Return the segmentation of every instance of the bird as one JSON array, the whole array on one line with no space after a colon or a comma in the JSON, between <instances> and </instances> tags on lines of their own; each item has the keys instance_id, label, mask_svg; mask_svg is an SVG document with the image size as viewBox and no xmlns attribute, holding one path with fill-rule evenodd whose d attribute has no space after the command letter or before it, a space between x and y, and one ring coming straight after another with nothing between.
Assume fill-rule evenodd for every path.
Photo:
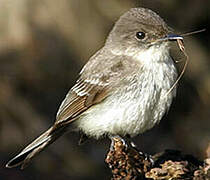
<instances>
[{"instance_id":1,"label":"bird","mask_svg":"<svg viewBox=\"0 0 210 180\"><path fill-rule=\"evenodd\" d=\"M133 137L143 133L158 124L164 115L170 108L172 101L176 94L176 86L171 89L177 78L177 70L173 59L170 54L170 41L183 40L182 36L176 34L157 13L147 8L136 7L138 8L132 8L126 12L116 21L105 42L104 46L95 53L87 62L79 73L79 77L62 102L58 110L54 124L47 130L26 147L16 156L5 165L9 168L20 166L23 168L30 162L32 158L65 133L74 129L83 132L85 136L97 139L104 137L108 137L111 139L115 136L123 137L128 136Z\"/></svg>"}]
</instances>

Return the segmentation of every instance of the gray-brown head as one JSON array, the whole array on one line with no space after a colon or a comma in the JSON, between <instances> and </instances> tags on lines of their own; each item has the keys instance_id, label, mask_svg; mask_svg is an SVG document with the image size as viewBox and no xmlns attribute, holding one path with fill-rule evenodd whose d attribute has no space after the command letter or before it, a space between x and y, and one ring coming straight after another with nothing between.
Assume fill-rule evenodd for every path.
<instances>
[{"instance_id":1,"label":"gray-brown head","mask_svg":"<svg viewBox=\"0 0 210 180\"><path fill-rule=\"evenodd\" d=\"M168 27L168 26L160 16L151 10L150 9L142 8L133 8L121 16L110 33L108 38L106 44L111 44L113 48L117 47L117 48L122 50L128 48L128 46L135 48L141 48L141 50L146 48L146 49L155 44L159 45L162 43L167 43L167 40L171 40L182 39L182 37L174 35L172 35L172 29Z\"/></svg>"}]
</instances>

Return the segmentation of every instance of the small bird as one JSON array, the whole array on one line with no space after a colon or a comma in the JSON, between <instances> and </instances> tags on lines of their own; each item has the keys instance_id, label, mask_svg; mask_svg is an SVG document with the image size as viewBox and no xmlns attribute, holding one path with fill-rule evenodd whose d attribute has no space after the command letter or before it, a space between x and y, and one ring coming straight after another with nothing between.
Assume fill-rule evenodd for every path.
<instances>
[{"instance_id":1,"label":"small bird","mask_svg":"<svg viewBox=\"0 0 210 180\"><path fill-rule=\"evenodd\" d=\"M82 132L88 137L92 137L98 139L101 137L107 136L112 139L115 135L121 137L128 136L133 137L146 131L158 123L169 108L176 93L176 86L170 88L175 84L177 77L177 71L173 60L169 52L169 41L182 40L181 36L174 34L172 28L171 30L161 17L150 9L142 8L132 8L120 17L109 34L104 46L93 55L82 69L79 77L74 86L70 89L58 110L55 123L45 132L36 139L11 160L7 163L6 167L15 167L19 165L23 168L34 156L56 140L66 132L75 129Z\"/></svg>"}]
</instances>

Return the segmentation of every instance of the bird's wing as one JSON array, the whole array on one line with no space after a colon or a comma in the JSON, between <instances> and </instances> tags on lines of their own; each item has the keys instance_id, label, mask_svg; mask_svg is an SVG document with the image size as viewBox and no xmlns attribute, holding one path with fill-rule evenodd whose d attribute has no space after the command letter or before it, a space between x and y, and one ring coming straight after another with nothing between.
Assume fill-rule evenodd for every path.
<instances>
[{"instance_id":1,"label":"bird's wing","mask_svg":"<svg viewBox=\"0 0 210 180\"><path fill-rule=\"evenodd\" d=\"M98 103L105 99L108 95L109 90L108 85L109 84L105 82L100 78L84 79L80 78L77 82L70 90L63 101L58 111L55 124L63 124L69 123L78 117L80 114L93 105Z\"/></svg>"},{"instance_id":2,"label":"bird's wing","mask_svg":"<svg viewBox=\"0 0 210 180\"><path fill-rule=\"evenodd\" d=\"M89 60L80 73L80 77L74 86L70 90L63 101L58 111L56 119L55 125L62 125L67 124L75 120L83 112L92 106L103 101L107 97L111 94L111 92L115 90L120 87L119 84L122 84L121 80L123 80L125 84L130 82L129 78L130 76L135 77L135 73L139 68L139 64L135 61L130 61L130 59L126 57L119 56L113 56L112 58L108 58L104 59L104 56L100 55L100 50L93 58Z\"/></svg>"}]
</instances>

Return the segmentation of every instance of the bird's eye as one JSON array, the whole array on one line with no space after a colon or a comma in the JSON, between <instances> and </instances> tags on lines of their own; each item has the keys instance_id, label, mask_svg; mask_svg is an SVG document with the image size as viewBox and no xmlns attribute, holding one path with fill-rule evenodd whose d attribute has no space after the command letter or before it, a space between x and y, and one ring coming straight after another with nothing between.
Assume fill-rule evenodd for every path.
<instances>
[{"instance_id":1,"label":"bird's eye","mask_svg":"<svg viewBox=\"0 0 210 180\"><path fill-rule=\"evenodd\" d=\"M145 38L145 33L143 32L137 32L136 34L136 38L140 40Z\"/></svg>"}]
</instances>

